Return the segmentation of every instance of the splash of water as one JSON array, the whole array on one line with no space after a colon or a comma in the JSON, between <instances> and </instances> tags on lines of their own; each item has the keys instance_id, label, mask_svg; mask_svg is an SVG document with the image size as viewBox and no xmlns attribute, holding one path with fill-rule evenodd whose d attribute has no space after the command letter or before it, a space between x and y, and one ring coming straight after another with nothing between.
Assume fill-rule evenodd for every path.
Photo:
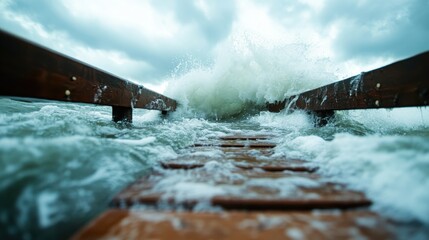
<instances>
[{"instance_id":1,"label":"splash of water","mask_svg":"<svg viewBox=\"0 0 429 240\"><path fill-rule=\"evenodd\" d=\"M181 65L186 67L181 74L177 74L170 78L165 94L177 99L181 103L182 108L194 114L196 112L204 117L219 119L227 119L233 116L242 115L255 109L262 110L266 103L281 100L290 95L314 88L337 79L335 75L327 71L329 63L326 59L310 58L310 47L305 44L262 44L242 33L232 36L219 46L215 54L213 63L209 66L187 62Z\"/></svg>"}]
</instances>

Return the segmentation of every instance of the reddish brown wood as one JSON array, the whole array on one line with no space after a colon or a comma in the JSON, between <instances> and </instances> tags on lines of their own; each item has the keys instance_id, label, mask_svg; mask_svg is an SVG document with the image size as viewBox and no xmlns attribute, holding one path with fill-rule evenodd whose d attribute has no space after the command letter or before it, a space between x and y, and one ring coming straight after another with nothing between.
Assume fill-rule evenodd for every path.
<instances>
[{"instance_id":1,"label":"reddish brown wood","mask_svg":"<svg viewBox=\"0 0 429 240\"><path fill-rule=\"evenodd\" d=\"M371 201L366 198L363 193L349 190L343 185L325 181L316 173L301 171L283 171L291 167L305 167L306 161L293 159L270 159L270 153L265 149L235 148L220 148L226 159L213 159L197 154L183 155L174 160L162 162L163 169L155 167L149 175L136 181L117 195L111 202L111 206L131 210L110 210L98 218L76 235L73 239L98 239L102 238L127 239L387 239L412 236L414 231L421 236L429 236L429 232L413 224L403 225L391 222L368 210ZM194 183L201 189L206 184L208 188L215 188L226 190L213 196L193 196L188 194ZM202 204L209 210L211 204L218 212L213 213L192 211ZM191 148L196 151L217 149L218 143L211 146ZM228 144L241 143L244 139L238 138L234 140L226 139ZM216 170L219 164L227 164L225 169ZM256 144L258 140L249 140L245 140L247 144ZM170 188L165 186L174 186L179 182L179 188ZM261 155L253 153L261 151ZM225 170L228 174L220 174ZM237 168L231 167L232 162ZM184 189L180 184L185 183Z\"/></svg>"},{"instance_id":2,"label":"reddish brown wood","mask_svg":"<svg viewBox=\"0 0 429 240\"><path fill-rule=\"evenodd\" d=\"M372 202L355 192L342 192L340 195L337 191L336 196L325 197L324 199L302 199L272 198L251 198L225 197L221 196L212 198L209 203L215 207L220 207L225 210L245 210L249 211L272 210L280 210L284 211L297 210L332 209L349 209L366 207L370 206ZM110 205L123 208L124 207L130 207L140 205L148 205L156 207L158 205L165 207L167 203L173 209L177 207L181 209L185 208L191 210L201 201L191 199L178 202L173 198L166 198L159 194L149 194L145 195L141 193L137 193L126 198L121 196L113 199ZM310 193L317 194L318 192L314 191Z\"/></svg>"},{"instance_id":3,"label":"reddish brown wood","mask_svg":"<svg viewBox=\"0 0 429 240\"><path fill-rule=\"evenodd\" d=\"M285 108L306 110L318 112L337 110L383 108L410 107L417 106L427 106L429 103L429 51L418 55L368 72L364 72L359 75L287 98L283 101L268 104L268 110L274 112L278 112Z\"/></svg>"},{"instance_id":4,"label":"reddish brown wood","mask_svg":"<svg viewBox=\"0 0 429 240\"><path fill-rule=\"evenodd\" d=\"M38 45L14 36L0 30L0 75L1 79L0 88L0 95L8 96L38 98L63 101L87 103L112 106L114 114L114 120L125 120L125 118L131 119L129 109L136 108L140 108L164 111L174 111L176 108L176 101L138 85L125 80L76 60ZM128 112L121 111L128 108ZM120 119L118 116L124 116Z\"/></svg>"},{"instance_id":5,"label":"reddish brown wood","mask_svg":"<svg viewBox=\"0 0 429 240\"><path fill-rule=\"evenodd\" d=\"M231 188L238 187L244 191L237 191L214 196L207 201L214 206L219 206L225 209L268 210L326 209L331 208L343 209L367 206L371 203L362 193L351 191L338 184L328 183L321 183L316 186L310 187L302 187L298 184L294 185L293 180L299 177L301 181L309 181L313 182L318 181L319 176L314 174L293 172L267 172L243 170L236 170L233 174L244 176L240 178L220 178L214 173L194 169L193 172L181 173L177 173L171 172L172 175L177 174L186 174L186 176L193 176L193 180L189 183L202 183L207 182L209 186L220 186L223 188ZM168 204L172 206L179 205L186 208L193 208L200 200L192 197L184 199L176 199L169 193L159 191L157 186L160 181L169 177L170 172L160 173L154 173L149 177L145 177L130 186L115 197L112 201L112 206L132 206L138 204L152 205L155 206L160 203ZM292 185L284 187L293 189L286 196L281 194L278 188L271 188L270 183L276 184L277 179L284 179L286 184ZM244 185L252 179L256 180L261 179L265 182L263 186L257 185ZM290 183L286 180L292 179Z\"/></svg>"},{"instance_id":6,"label":"reddish brown wood","mask_svg":"<svg viewBox=\"0 0 429 240\"><path fill-rule=\"evenodd\" d=\"M276 145L271 143L255 142L250 143L230 142L221 142L217 143L196 143L195 142L194 147L201 147L214 146L224 148L272 148L276 147Z\"/></svg>"},{"instance_id":7,"label":"reddish brown wood","mask_svg":"<svg viewBox=\"0 0 429 240\"><path fill-rule=\"evenodd\" d=\"M89 239L198 239L204 240L211 239L320 239L395 239L395 232L401 227L406 229L404 238L412 237L414 226L394 224L369 211L356 211L296 212L226 212L222 213L162 212L115 210L110 210L99 217L90 225L74 236L72 240Z\"/></svg>"}]
</instances>

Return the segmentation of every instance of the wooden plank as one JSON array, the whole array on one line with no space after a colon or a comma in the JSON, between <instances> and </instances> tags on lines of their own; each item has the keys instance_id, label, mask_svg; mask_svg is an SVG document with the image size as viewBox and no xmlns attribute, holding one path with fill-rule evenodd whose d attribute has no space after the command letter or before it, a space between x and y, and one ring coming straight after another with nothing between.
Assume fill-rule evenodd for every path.
<instances>
[{"instance_id":1,"label":"wooden plank","mask_svg":"<svg viewBox=\"0 0 429 240\"><path fill-rule=\"evenodd\" d=\"M300 109L318 112L322 115L327 112L325 115L331 115L333 110L369 109L426 106L429 104L429 52L425 52L413 57L393 63L384 67L367 72L364 72L359 75L309 91L289 97L280 102L270 103L267 106L269 111L274 112L278 112L286 108L295 109Z\"/></svg>"},{"instance_id":2,"label":"wooden plank","mask_svg":"<svg viewBox=\"0 0 429 240\"><path fill-rule=\"evenodd\" d=\"M165 169L155 167L149 175L136 181L117 195L111 202L113 209L106 212L75 235L73 239L380 239L409 238L415 233L421 236L429 236L429 231L424 227L414 224L396 223L368 210L371 201L366 198L363 193L349 190L342 184L328 182L315 173L294 171L275 171L290 164L302 165L306 161L298 160L274 160L269 158L270 153L263 149L237 148L220 148L227 159L210 159L210 154L185 154L170 161L164 161L162 165ZM214 144L210 147L190 148L197 151L220 149ZM272 171L261 171L262 166L275 169ZM231 163L243 166L237 168L231 167ZM261 155L253 152L266 151ZM234 142L244 141L241 137ZM227 164L224 170L220 164ZM224 141L233 141L231 138ZM193 195L195 189L198 193Z\"/></svg>"},{"instance_id":3,"label":"wooden plank","mask_svg":"<svg viewBox=\"0 0 429 240\"><path fill-rule=\"evenodd\" d=\"M343 192L342 195L328 197L321 199L299 199L277 198L250 198L228 197L221 196L213 197L208 203L215 207L220 207L224 210L237 210L256 211L279 210L283 211L302 210L329 209L353 209L371 206L372 202L360 195L354 192ZM177 201L173 197L166 198L159 194L137 194L137 193L131 197L123 197L121 196L112 200L110 206L124 208L124 207L149 206L156 207L161 206L161 211L163 208L180 209L184 209L193 210L200 202L198 200L192 199ZM317 190L310 193L313 194L318 194ZM204 204L208 204L205 200Z\"/></svg>"},{"instance_id":4,"label":"wooden plank","mask_svg":"<svg viewBox=\"0 0 429 240\"><path fill-rule=\"evenodd\" d=\"M234 212L212 213L184 212L164 212L116 210L110 210L102 215L72 238L73 240L88 239L198 239L204 240L211 239L332 239L395 239L395 234L401 227L392 223L369 211L350 211L292 212ZM412 238L415 227L408 225L401 228L405 228L403 238Z\"/></svg>"},{"instance_id":5,"label":"wooden plank","mask_svg":"<svg viewBox=\"0 0 429 240\"><path fill-rule=\"evenodd\" d=\"M256 169L260 169L266 171L272 172L283 171L308 172L313 172L318 169L314 167L292 164L284 163L282 164L272 165L266 163L264 164L234 164L235 167L248 170ZM202 162L198 163L193 162L189 163L185 162L178 162L167 161L161 162L161 166L165 169L192 169L204 167L205 163Z\"/></svg>"},{"instance_id":6,"label":"wooden plank","mask_svg":"<svg viewBox=\"0 0 429 240\"><path fill-rule=\"evenodd\" d=\"M338 184L318 182L318 175L301 172L266 172L243 170L238 170L231 173L235 175L235 178L221 177L216 173L209 172L196 169L188 172L153 172L150 177L145 177L136 182L114 197L111 203L112 206L132 206L141 204L154 206L158 205L185 208L191 209L201 201L193 197L176 199L174 192L164 192L163 182L176 182L182 179L188 184L205 184L210 188L234 189L212 197L206 203L226 209L241 210L278 210L327 209L331 208L342 209L370 206L371 202L361 193L348 190ZM283 186L278 186L280 181ZM175 189L173 184L170 189ZM172 181L167 179L171 177ZM286 189L286 193L282 192Z\"/></svg>"},{"instance_id":7,"label":"wooden plank","mask_svg":"<svg viewBox=\"0 0 429 240\"><path fill-rule=\"evenodd\" d=\"M276 147L276 145L272 143L256 142L251 142L247 143L247 142L242 143L233 141L229 142L207 143L196 143L192 146L197 147L206 147L210 146L212 147L231 148L272 148Z\"/></svg>"},{"instance_id":8,"label":"wooden plank","mask_svg":"<svg viewBox=\"0 0 429 240\"><path fill-rule=\"evenodd\" d=\"M326 182L317 173L282 171L261 171L260 167L265 166L273 169L307 163L301 160L277 160L270 158L267 149L233 148L221 148L222 155L225 159L202 153L198 155L198 151L219 149L215 143L210 147L192 148L197 154L184 154L175 159L163 162L164 169L156 167L149 175L136 181L116 196L111 203L112 209L106 212L75 235L72 239L241 239L389 239L414 237L429 238L429 232L426 227L412 223L396 223L370 211L367 207L372 203L362 193L348 190L344 185ZM231 168L231 163L242 165L241 169ZM224 141L250 141L247 139L237 138ZM198 188L198 195L188 194ZM208 189L209 195L201 194L200 189L204 194ZM254 154L255 151L263 154Z\"/></svg>"},{"instance_id":9,"label":"wooden plank","mask_svg":"<svg viewBox=\"0 0 429 240\"><path fill-rule=\"evenodd\" d=\"M131 108L139 108L164 111L174 111L177 105L176 101L138 85L130 82L69 57L12 35L0 30L0 76L2 80L0 84L0 95L8 96L38 98L62 101L87 103L112 106L114 120L132 119Z\"/></svg>"}]
</instances>

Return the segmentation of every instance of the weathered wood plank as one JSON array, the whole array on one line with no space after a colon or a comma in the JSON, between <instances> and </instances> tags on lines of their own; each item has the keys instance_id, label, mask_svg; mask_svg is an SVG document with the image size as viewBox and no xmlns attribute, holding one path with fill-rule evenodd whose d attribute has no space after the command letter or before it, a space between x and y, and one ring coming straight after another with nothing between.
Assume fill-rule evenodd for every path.
<instances>
[{"instance_id":1,"label":"weathered wood plank","mask_svg":"<svg viewBox=\"0 0 429 240\"><path fill-rule=\"evenodd\" d=\"M245 143L232 141L230 142L210 143L196 143L192 146L197 147L212 147L231 148L272 148L276 147L276 145L272 143L257 142L253 143L254 142L250 143L243 142Z\"/></svg>"},{"instance_id":2,"label":"weathered wood plank","mask_svg":"<svg viewBox=\"0 0 429 240\"><path fill-rule=\"evenodd\" d=\"M367 72L364 72L356 76L299 94L287 98L281 102L269 103L267 106L269 111L274 112L278 112L286 108L307 110L320 113L321 114L335 110L368 109L425 106L429 105L429 52L425 52L413 57L393 63L384 67Z\"/></svg>"},{"instance_id":3,"label":"weathered wood plank","mask_svg":"<svg viewBox=\"0 0 429 240\"><path fill-rule=\"evenodd\" d=\"M374 239L386 239L405 238L415 235L427 237L429 233L424 225L417 225L413 223L396 223L369 210L370 201L363 193L349 190L342 184L329 182L316 173L297 171L281 171L290 166L305 163L301 160L278 160L269 157L267 153L254 155L256 149L244 148L220 148L223 153L212 158L202 152L198 154L182 155L175 159L161 163L163 168L155 167L149 175L138 180L118 194L111 202L112 209L106 212L75 235L73 239L211 239L353 239L357 238ZM232 143L232 138L237 142L257 143L259 138L250 136L245 139L233 137L225 137L220 140ZM197 151L219 149L218 144L223 141L218 140L210 147L191 148ZM244 165L233 167L229 165L238 161ZM226 163L225 169L217 168ZM274 169L262 169L265 166ZM206 210L215 212L200 212Z\"/></svg>"},{"instance_id":4,"label":"weathered wood plank","mask_svg":"<svg viewBox=\"0 0 429 240\"><path fill-rule=\"evenodd\" d=\"M150 176L140 179L120 193L111 201L111 206L130 206L142 204L154 206L158 205L193 209L201 200L191 196L185 198L181 197L176 198L175 194L161 190L164 182L172 182L181 178L186 179L186 184L200 184L205 182L206 186L210 188L221 188L230 189L231 193L226 191L220 195L215 195L206 201L212 205L225 209L240 210L285 210L338 209L345 209L370 206L371 202L361 193L348 190L340 184L326 183L319 182L317 174L302 172L275 172L240 170L234 171L235 178L219 177L217 173L190 169L186 172L164 172L153 172ZM286 195L279 185L280 181L288 191ZM188 178L192 175L192 180Z\"/></svg>"},{"instance_id":5,"label":"weathered wood plank","mask_svg":"<svg viewBox=\"0 0 429 240\"><path fill-rule=\"evenodd\" d=\"M306 166L302 165L298 165L294 163L287 163L286 161L281 164L244 164L240 163L236 164L232 164L237 168L249 170L255 169L259 169L270 172L292 171L299 172L313 172L318 169L315 167ZM185 169L183 170L190 169L201 168L205 166L204 160L199 162L200 163L195 163L191 162L189 163L185 161L164 161L166 162L161 162L161 166L165 169Z\"/></svg>"}]
</instances>

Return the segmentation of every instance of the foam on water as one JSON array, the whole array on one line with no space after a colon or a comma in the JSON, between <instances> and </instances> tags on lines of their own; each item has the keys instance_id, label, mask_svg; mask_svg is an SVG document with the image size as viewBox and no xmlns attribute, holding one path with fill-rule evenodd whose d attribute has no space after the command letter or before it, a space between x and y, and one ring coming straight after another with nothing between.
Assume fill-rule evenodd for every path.
<instances>
[{"instance_id":1,"label":"foam on water","mask_svg":"<svg viewBox=\"0 0 429 240\"><path fill-rule=\"evenodd\" d=\"M323 128L314 128L312 120L307 114L299 112L274 114L266 112L253 115L253 110L260 110L266 102L285 99L284 97L335 81L337 73L328 71L331 67L329 60L315 57L311 45L287 43L278 44L266 39L251 37L237 32L219 46L211 65L200 66L194 62L185 62L171 78L165 93L179 100L183 111L181 116L201 116L213 119L229 119L233 116L251 114L250 122L258 123L258 129L281 135L275 156L304 158L321 165L321 172L333 180L347 183L351 187L365 192L375 203L374 208L388 215L401 220L414 219L422 222L429 223L427 204L429 197L427 192L428 172L427 142L429 135L429 113L426 108L397 109L393 110L366 110L340 112L334 121ZM361 75L357 72L349 93L352 97L361 86ZM361 69L365 71L372 69Z\"/></svg>"},{"instance_id":2,"label":"foam on water","mask_svg":"<svg viewBox=\"0 0 429 240\"><path fill-rule=\"evenodd\" d=\"M121 143L123 143L131 145L146 145L155 141L156 139L156 137L146 137L148 138L136 139L137 140L131 139L117 139L114 141Z\"/></svg>"},{"instance_id":3,"label":"foam on water","mask_svg":"<svg viewBox=\"0 0 429 240\"><path fill-rule=\"evenodd\" d=\"M199 114L205 117L223 119L245 114L252 110L258 110L268 102L272 102L276 100L283 100L286 96L316 87L337 79L335 75L328 72L329 61L321 58L310 58L309 44L267 44L263 41L256 41L242 32L231 36L220 45L215 53L213 64L208 66L188 61L178 67L177 73L170 78L165 94L178 100L187 113Z\"/></svg>"},{"instance_id":4,"label":"foam on water","mask_svg":"<svg viewBox=\"0 0 429 240\"><path fill-rule=\"evenodd\" d=\"M429 224L429 207L426 203L429 199L429 195L427 191L429 184L429 147L426 142L426 138L421 137L387 136L354 136L350 134L337 134L332 141L327 141L315 136L305 136L296 138L290 143L291 147L304 154L306 158L311 159L320 163L322 173L339 182L345 182L356 189L365 191L370 199L376 200L374 206L399 219L408 218L416 218Z\"/></svg>"},{"instance_id":5,"label":"foam on water","mask_svg":"<svg viewBox=\"0 0 429 240\"><path fill-rule=\"evenodd\" d=\"M329 60L314 55L312 45L290 42L275 42L233 29L234 33L218 46L211 63L207 65L185 59L163 86L167 85L165 95L179 100L179 110L166 118L160 117L159 113L134 109L133 126L111 123L111 108L76 104L36 102L20 102L0 98L0 223L5 227L0 229L0 238L49 239L66 238L105 208L113 195L133 180L145 174L148 168L158 166L158 161L176 158L179 154L196 155L185 148L197 142L230 134L275 134L277 143L274 158L290 157L305 158L320 167L320 173L335 181L346 183L352 188L365 192L373 202L376 210L400 220L416 220L429 225L429 146L429 115L427 109L374 110L342 112L325 127L315 128L309 115L301 112L287 113L260 112L266 103L338 80ZM242 188L217 186L193 181L188 172L177 172L157 183L157 189L181 199L205 199L218 194L243 194L252 186L270 186L286 196L297 186L314 186L315 183L300 179L280 179L276 181L252 181ZM208 162L201 171L210 172L216 178L239 179L231 165ZM211 150L199 156L218 158L223 153ZM285 231L286 236L299 239L302 235L293 229ZM359 85L358 77L350 94L354 94ZM258 151L252 151L254 155L268 161L272 159L262 157ZM362 220L361 224L371 224ZM200 209L206 209L203 203Z\"/></svg>"},{"instance_id":6,"label":"foam on water","mask_svg":"<svg viewBox=\"0 0 429 240\"><path fill-rule=\"evenodd\" d=\"M282 113L278 114L262 113L251 119L282 134L278 141L275 156L280 157L299 158L312 161L320 168L319 172L334 181L345 183L351 188L365 192L370 199L374 201L374 209L398 220L406 221L415 220L429 224L429 208L426 204L429 200L429 147L427 143L429 136L429 123L425 120L429 115L426 109L403 109L391 111L381 110L345 112L338 115L335 121L322 128L315 128L303 123L304 121L294 121L298 117L310 121L308 114L296 112L292 114Z\"/></svg>"},{"instance_id":7,"label":"foam on water","mask_svg":"<svg viewBox=\"0 0 429 240\"><path fill-rule=\"evenodd\" d=\"M0 165L0 222L3 227L0 230L0 239L20 238L25 239L57 239L69 236L86 222L108 206L108 202L117 192L139 176L145 175L146 170L162 159L176 158L178 150L193 143L199 138L225 134L226 128L202 119L184 119L179 117L175 120L167 121L157 113L136 110L132 127L111 122L111 109L97 106L48 102L20 102L7 99L0 99Z\"/></svg>"}]
</instances>

